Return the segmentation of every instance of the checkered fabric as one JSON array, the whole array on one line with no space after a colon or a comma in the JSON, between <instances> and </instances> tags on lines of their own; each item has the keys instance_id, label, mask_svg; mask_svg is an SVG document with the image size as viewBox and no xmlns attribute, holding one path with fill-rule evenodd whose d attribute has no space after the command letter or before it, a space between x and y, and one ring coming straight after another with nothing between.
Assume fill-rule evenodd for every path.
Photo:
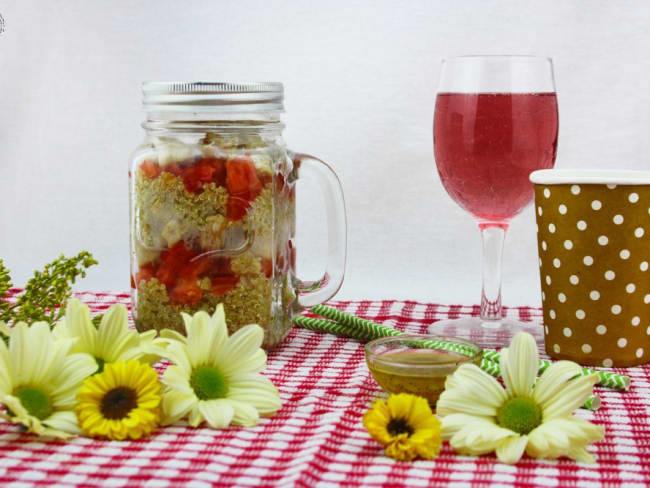
<instances>
[{"instance_id":1,"label":"checkered fabric","mask_svg":"<svg viewBox=\"0 0 650 488\"><path fill-rule=\"evenodd\" d=\"M647 487L650 481L650 366L621 369L632 378L632 389L623 393L598 388L604 404L598 412L580 411L580 415L606 427L606 438L590 449L598 457L595 465L580 465L568 460L541 461L525 457L515 466L499 464L492 454L476 458L456 455L448 445L444 445L440 455L433 461L398 462L384 456L381 448L363 429L360 418L380 391L366 368L362 345L354 341L295 328L284 343L269 355L267 374L277 386L282 396L283 407L274 418L264 420L255 428L231 428L219 431L178 426L159 429L151 438L133 442L103 441L81 438L66 442L40 440L30 435L21 434L16 426L0 422L0 486L248 486L323 487L346 486L510 486L604 486ZM478 315L478 306L447 306L406 301L331 302L344 311L391 325L403 331L424 332L432 322L442 318ZM98 313L114 303L129 304L128 294L83 293L78 295ZM508 308L508 316L524 320L542 320L539 308Z\"/></svg>"}]
</instances>

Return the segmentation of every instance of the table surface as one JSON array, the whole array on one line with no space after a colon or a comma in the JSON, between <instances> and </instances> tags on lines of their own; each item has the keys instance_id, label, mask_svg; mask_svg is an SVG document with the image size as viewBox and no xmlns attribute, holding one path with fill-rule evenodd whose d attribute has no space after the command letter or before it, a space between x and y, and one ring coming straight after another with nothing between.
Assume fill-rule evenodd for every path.
<instances>
[{"instance_id":1,"label":"table surface","mask_svg":"<svg viewBox=\"0 0 650 488\"><path fill-rule=\"evenodd\" d=\"M597 464L583 465L567 460L537 460L525 457L514 467L498 463L493 455L474 457L458 456L446 443L437 459L430 461L398 462L384 456L381 447L371 439L362 426L360 418L380 391L366 368L362 345L355 341L295 328L283 343L269 355L267 374L279 389L284 405L275 417L263 420L254 428L235 427L220 431L180 426L161 428L149 439L125 442L78 438L67 442L42 440L19 432L18 426L0 422L0 486L207 486L218 485L251 486L488 486L607 486L644 487L650 485L650 366L616 369L631 376L633 387L626 393L597 388L604 405L595 413L580 410L580 415L606 427L606 438L590 448L597 458ZM425 332L428 325L441 318L477 315L477 306L452 306L399 301L330 302L339 309L411 332ZM129 295L120 293L82 293L77 295L95 312L101 312L114 303L129 304ZM523 307L507 309L509 317L541 321L541 311L535 308Z\"/></svg>"}]
</instances>

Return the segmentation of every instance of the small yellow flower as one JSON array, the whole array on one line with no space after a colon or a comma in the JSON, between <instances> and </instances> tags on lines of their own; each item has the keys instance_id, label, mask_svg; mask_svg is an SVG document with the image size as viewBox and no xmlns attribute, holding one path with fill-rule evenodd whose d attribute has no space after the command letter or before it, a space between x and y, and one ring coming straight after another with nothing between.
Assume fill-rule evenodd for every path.
<instances>
[{"instance_id":1,"label":"small yellow flower","mask_svg":"<svg viewBox=\"0 0 650 488\"><path fill-rule=\"evenodd\" d=\"M389 396L388 401L378 399L363 417L363 424L373 438L386 447L385 452L387 456L403 461L408 461L420 457L424 459L431 459L436 457L441 447L441 429L440 422L433 414L426 399L411 394L402 393Z\"/></svg>"},{"instance_id":2,"label":"small yellow flower","mask_svg":"<svg viewBox=\"0 0 650 488\"><path fill-rule=\"evenodd\" d=\"M135 360L106 363L103 372L87 378L77 395L77 404L75 409L81 429L86 436L122 440L126 438L136 439L151 434L159 424L160 416L161 393L157 373L148 365Z\"/></svg>"}]
</instances>

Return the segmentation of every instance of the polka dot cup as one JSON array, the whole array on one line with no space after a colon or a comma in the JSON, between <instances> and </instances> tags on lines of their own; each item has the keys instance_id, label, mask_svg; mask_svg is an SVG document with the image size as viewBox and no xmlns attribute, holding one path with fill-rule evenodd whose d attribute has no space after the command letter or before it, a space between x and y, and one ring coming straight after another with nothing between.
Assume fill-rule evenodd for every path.
<instances>
[{"instance_id":1,"label":"polka dot cup","mask_svg":"<svg viewBox=\"0 0 650 488\"><path fill-rule=\"evenodd\" d=\"M604 366L629 366L643 364L650 360L650 172L579 170L542 170L531 173L531 180L535 186L535 208L538 230L538 246L544 315L546 351L551 357L576 361L581 364Z\"/></svg>"}]
</instances>

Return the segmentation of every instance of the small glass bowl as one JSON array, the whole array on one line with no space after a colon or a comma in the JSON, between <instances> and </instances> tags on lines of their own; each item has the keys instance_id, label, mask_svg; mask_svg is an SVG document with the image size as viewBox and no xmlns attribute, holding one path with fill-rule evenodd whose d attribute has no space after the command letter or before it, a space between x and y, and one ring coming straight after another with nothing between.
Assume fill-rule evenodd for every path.
<instances>
[{"instance_id":1,"label":"small glass bowl","mask_svg":"<svg viewBox=\"0 0 650 488\"><path fill-rule=\"evenodd\" d=\"M480 366L483 350L481 346L471 341L453 337L419 334L405 334L397 336L380 338L367 343L365 347L365 356L368 367L375 381L388 393L409 393L426 398L431 406L435 407L438 398L444 389L447 376L451 374L462 364L471 363Z\"/></svg>"}]
</instances>

